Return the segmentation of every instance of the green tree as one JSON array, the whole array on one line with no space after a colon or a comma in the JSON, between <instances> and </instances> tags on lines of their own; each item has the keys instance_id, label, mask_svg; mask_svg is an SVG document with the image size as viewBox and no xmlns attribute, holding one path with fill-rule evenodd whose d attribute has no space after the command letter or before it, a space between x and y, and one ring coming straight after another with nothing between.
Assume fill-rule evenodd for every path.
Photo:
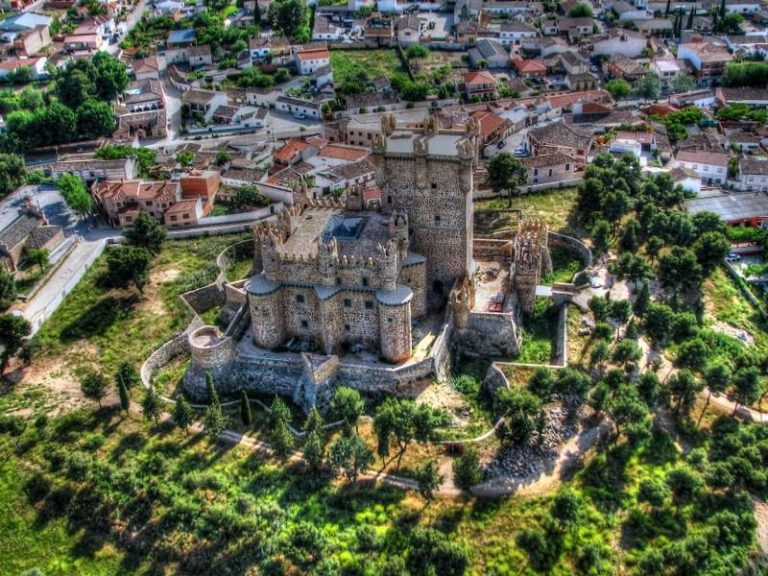
<instances>
[{"instance_id":1,"label":"green tree","mask_svg":"<svg viewBox=\"0 0 768 576\"><path fill-rule=\"evenodd\" d=\"M226 150L219 150L216 155L215 162L217 166L223 166L230 162L232 158L232 154Z\"/></svg>"},{"instance_id":2,"label":"green tree","mask_svg":"<svg viewBox=\"0 0 768 576\"><path fill-rule=\"evenodd\" d=\"M418 491L423 498L428 501L432 501L444 478L439 472L439 467L437 462L430 458L417 468L415 475L415 479L418 484Z\"/></svg>"},{"instance_id":3,"label":"green tree","mask_svg":"<svg viewBox=\"0 0 768 576\"><path fill-rule=\"evenodd\" d=\"M631 87L629 83L622 79L614 79L609 81L605 85L605 89L612 95L615 100L621 100L629 96L631 92Z\"/></svg>"},{"instance_id":4,"label":"green tree","mask_svg":"<svg viewBox=\"0 0 768 576\"><path fill-rule=\"evenodd\" d=\"M684 73L679 75L673 80L672 85L672 93L681 93L688 92L694 90L696 86L696 81L690 74Z\"/></svg>"},{"instance_id":5,"label":"green tree","mask_svg":"<svg viewBox=\"0 0 768 576\"><path fill-rule=\"evenodd\" d=\"M536 427L535 419L541 408L541 399L525 389L512 389L500 388L497 394L497 405L500 412L505 413L505 425L499 428L499 434L503 441L510 441L517 445L523 445L529 440Z\"/></svg>"},{"instance_id":6,"label":"green tree","mask_svg":"<svg viewBox=\"0 0 768 576\"><path fill-rule=\"evenodd\" d=\"M3 349L0 358L0 374L4 373L8 366L12 357L22 348L25 338L31 334L31 325L24 317L11 314L0 316L0 343Z\"/></svg>"},{"instance_id":7,"label":"green tree","mask_svg":"<svg viewBox=\"0 0 768 576\"><path fill-rule=\"evenodd\" d=\"M611 226L606 220L597 220L592 229L592 237L594 249L598 256L607 253L610 247L611 239Z\"/></svg>"},{"instance_id":8,"label":"green tree","mask_svg":"<svg viewBox=\"0 0 768 576\"><path fill-rule=\"evenodd\" d=\"M343 472L350 482L356 482L360 473L366 470L373 460L373 453L364 441L356 434L346 436L340 436L331 447L329 451L328 463L336 473Z\"/></svg>"},{"instance_id":9,"label":"green tree","mask_svg":"<svg viewBox=\"0 0 768 576\"><path fill-rule=\"evenodd\" d=\"M501 152L493 157L486 165L487 173L487 177L486 181L495 193L500 194L506 191L508 196L508 205L511 206L513 196L518 193L518 187L527 181L527 168L521 161L510 154L506 152Z\"/></svg>"},{"instance_id":10,"label":"green tree","mask_svg":"<svg viewBox=\"0 0 768 576\"><path fill-rule=\"evenodd\" d=\"M175 403L172 416L174 421L178 427L183 429L187 433L190 425L194 422L194 410L182 393L177 398Z\"/></svg>"},{"instance_id":11,"label":"green tree","mask_svg":"<svg viewBox=\"0 0 768 576\"><path fill-rule=\"evenodd\" d=\"M114 113L108 103L90 98L77 108L77 127L79 138L89 140L111 135L115 130L117 126Z\"/></svg>"},{"instance_id":12,"label":"green tree","mask_svg":"<svg viewBox=\"0 0 768 576\"><path fill-rule=\"evenodd\" d=\"M0 153L0 197L1 197L15 190L24 183L26 175L26 170L24 161L22 157L16 154L8 153Z\"/></svg>"},{"instance_id":13,"label":"green tree","mask_svg":"<svg viewBox=\"0 0 768 576\"><path fill-rule=\"evenodd\" d=\"M86 189L84 183L79 177L69 173L64 173L56 180L55 184L64 199L65 202L72 211L82 216L90 214L93 209L93 199Z\"/></svg>"},{"instance_id":14,"label":"green tree","mask_svg":"<svg viewBox=\"0 0 768 576\"><path fill-rule=\"evenodd\" d=\"M633 313L638 316L643 316L646 312L650 303L650 287L648 282L643 282L633 304Z\"/></svg>"},{"instance_id":15,"label":"green tree","mask_svg":"<svg viewBox=\"0 0 768 576\"><path fill-rule=\"evenodd\" d=\"M132 284L142 293L144 287L149 281L150 254L146 249L133 246L127 245L110 249L107 254L107 270L105 279L109 285L114 287L125 288Z\"/></svg>"},{"instance_id":16,"label":"green tree","mask_svg":"<svg viewBox=\"0 0 768 576\"><path fill-rule=\"evenodd\" d=\"M639 485L637 495L638 502L644 502L656 508L661 508L664 504L669 491L663 482L658 479L652 478L642 479Z\"/></svg>"},{"instance_id":17,"label":"green tree","mask_svg":"<svg viewBox=\"0 0 768 576\"><path fill-rule=\"evenodd\" d=\"M206 409L203 419L203 425L207 433L214 441L219 437L229 424L229 419L223 412L221 405L219 403L210 404Z\"/></svg>"},{"instance_id":18,"label":"green tree","mask_svg":"<svg viewBox=\"0 0 768 576\"><path fill-rule=\"evenodd\" d=\"M682 410L686 412L691 408L695 400L697 394L703 387L702 383L687 369L683 369L669 379L669 392L674 402L674 410L677 415Z\"/></svg>"},{"instance_id":19,"label":"green tree","mask_svg":"<svg viewBox=\"0 0 768 576\"><path fill-rule=\"evenodd\" d=\"M681 465L671 470L667 475L666 482L672 493L673 501L676 505L691 501L697 492L703 485L703 481L699 474L687 466Z\"/></svg>"},{"instance_id":20,"label":"green tree","mask_svg":"<svg viewBox=\"0 0 768 576\"><path fill-rule=\"evenodd\" d=\"M649 305L645 315L645 329L648 335L651 339L654 345L664 343L669 336L672 329L674 317L674 312L666 305L659 303L651 302Z\"/></svg>"},{"instance_id":21,"label":"green tree","mask_svg":"<svg viewBox=\"0 0 768 576\"><path fill-rule=\"evenodd\" d=\"M690 289L699 285L702 279L703 270L692 250L678 246L674 246L669 254L664 255L659 259L658 274L659 280L662 285L675 291Z\"/></svg>"},{"instance_id":22,"label":"green tree","mask_svg":"<svg viewBox=\"0 0 768 576\"><path fill-rule=\"evenodd\" d=\"M580 497L572 489L563 489L554 497L551 513L552 517L556 519L563 527L577 523L581 516L582 510L582 502Z\"/></svg>"},{"instance_id":23,"label":"green tree","mask_svg":"<svg viewBox=\"0 0 768 576\"><path fill-rule=\"evenodd\" d=\"M761 396L760 373L759 368L752 366L739 368L733 375L732 388L732 394L735 401L734 414L737 410L739 405L745 406L749 406L757 401Z\"/></svg>"},{"instance_id":24,"label":"green tree","mask_svg":"<svg viewBox=\"0 0 768 576\"><path fill-rule=\"evenodd\" d=\"M176 160L182 168L186 168L192 166L194 163L196 158L196 154L189 150L182 150L176 154Z\"/></svg>"},{"instance_id":25,"label":"green tree","mask_svg":"<svg viewBox=\"0 0 768 576\"><path fill-rule=\"evenodd\" d=\"M316 407L313 407L308 414L304 429L304 431L308 434L312 432L317 432L322 433L324 424L324 420L322 416L319 412Z\"/></svg>"},{"instance_id":26,"label":"green tree","mask_svg":"<svg viewBox=\"0 0 768 576\"><path fill-rule=\"evenodd\" d=\"M708 362L711 352L706 343L700 338L693 338L682 343L678 350L676 361L676 365L680 367L687 368L695 372L701 372Z\"/></svg>"},{"instance_id":27,"label":"green tree","mask_svg":"<svg viewBox=\"0 0 768 576\"><path fill-rule=\"evenodd\" d=\"M429 49L425 46L421 44L411 44L406 50L405 54L408 59L412 59L427 58L430 53Z\"/></svg>"},{"instance_id":28,"label":"green tree","mask_svg":"<svg viewBox=\"0 0 768 576\"><path fill-rule=\"evenodd\" d=\"M253 421L253 417L249 400L247 394L245 390L241 390L240 404L240 408L241 420L243 425L247 427L251 425Z\"/></svg>"},{"instance_id":29,"label":"green tree","mask_svg":"<svg viewBox=\"0 0 768 576\"><path fill-rule=\"evenodd\" d=\"M139 374L130 362L126 361L121 361L115 374L115 380L118 385L122 384L129 390L141 383Z\"/></svg>"},{"instance_id":30,"label":"green tree","mask_svg":"<svg viewBox=\"0 0 768 576\"><path fill-rule=\"evenodd\" d=\"M41 273L48 269L50 265L49 259L50 255L48 249L44 248L38 249L31 249L26 252L25 257L26 260L29 265L38 267Z\"/></svg>"},{"instance_id":31,"label":"green tree","mask_svg":"<svg viewBox=\"0 0 768 576\"><path fill-rule=\"evenodd\" d=\"M477 450L473 447L468 447L463 454L455 459L453 463L453 477L455 485L465 492L469 492L473 486L479 483L482 479L483 474L480 465L480 459Z\"/></svg>"},{"instance_id":32,"label":"green tree","mask_svg":"<svg viewBox=\"0 0 768 576\"><path fill-rule=\"evenodd\" d=\"M142 409L145 419L150 420L157 423L162 413L160 402L154 389L150 387L151 388L146 389L142 402Z\"/></svg>"},{"instance_id":33,"label":"green tree","mask_svg":"<svg viewBox=\"0 0 768 576\"><path fill-rule=\"evenodd\" d=\"M286 36L298 43L307 42L310 31L308 30L309 18L309 10L305 0L277 0L270 4L268 17L274 28L278 29Z\"/></svg>"},{"instance_id":34,"label":"green tree","mask_svg":"<svg viewBox=\"0 0 768 576\"><path fill-rule=\"evenodd\" d=\"M661 93L661 82L658 75L650 73L636 81L634 86L639 95L647 99L658 99Z\"/></svg>"},{"instance_id":35,"label":"green tree","mask_svg":"<svg viewBox=\"0 0 768 576\"><path fill-rule=\"evenodd\" d=\"M358 391L348 387L341 386L335 392L330 404L330 412L334 418L343 421L343 430L345 435L350 435L353 428L357 433L357 427L358 421L364 410L365 405Z\"/></svg>"},{"instance_id":36,"label":"green tree","mask_svg":"<svg viewBox=\"0 0 768 576\"><path fill-rule=\"evenodd\" d=\"M123 382L118 382L118 390L120 402L120 407L124 412L128 413L130 406L130 396L127 388Z\"/></svg>"},{"instance_id":37,"label":"green tree","mask_svg":"<svg viewBox=\"0 0 768 576\"><path fill-rule=\"evenodd\" d=\"M167 236L167 232L160 222L147 212L140 211L135 220L133 226L124 231L124 235L129 244L138 247L147 249L152 254L156 254L161 251Z\"/></svg>"},{"instance_id":38,"label":"green tree","mask_svg":"<svg viewBox=\"0 0 768 576\"><path fill-rule=\"evenodd\" d=\"M282 458L286 458L293 452L295 445L294 437L289 426L291 419L291 414L290 409L286 403L276 395L272 402L269 423L269 436L271 445L276 454Z\"/></svg>"},{"instance_id":39,"label":"green tree","mask_svg":"<svg viewBox=\"0 0 768 576\"><path fill-rule=\"evenodd\" d=\"M269 205L270 200L260 192L256 185L250 184L238 188L235 194L234 203L239 209L243 209Z\"/></svg>"},{"instance_id":40,"label":"green tree","mask_svg":"<svg viewBox=\"0 0 768 576\"><path fill-rule=\"evenodd\" d=\"M317 430L313 430L307 434L303 449L303 456L309 467L312 472L316 473L320 470L325 454L325 447L321 433Z\"/></svg>"},{"instance_id":41,"label":"green tree","mask_svg":"<svg viewBox=\"0 0 768 576\"><path fill-rule=\"evenodd\" d=\"M11 274L0 268L0 312L4 312L12 305L16 298L17 293L17 289L14 278Z\"/></svg>"},{"instance_id":42,"label":"green tree","mask_svg":"<svg viewBox=\"0 0 768 576\"><path fill-rule=\"evenodd\" d=\"M127 73L125 65L109 53L102 51L98 51L91 61L94 69L93 76L93 80L97 96L103 101L107 102L113 100L124 91L130 80Z\"/></svg>"},{"instance_id":43,"label":"green tree","mask_svg":"<svg viewBox=\"0 0 768 576\"><path fill-rule=\"evenodd\" d=\"M106 379L100 372L90 371L80 380L80 388L83 395L87 399L96 401L101 409L101 401L106 396L108 384Z\"/></svg>"},{"instance_id":44,"label":"green tree","mask_svg":"<svg viewBox=\"0 0 768 576\"><path fill-rule=\"evenodd\" d=\"M95 87L92 81L84 71L78 69L70 70L68 66L57 80L55 89L58 96L62 103L72 109L76 109L95 93Z\"/></svg>"},{"instance_id":45,"label":"green tree","mask_svg":"<svg viewBox=\"0 0 768 576\"><path fill-rule=\"evenodd\" d=\"M384 460L389 454L389 446L392 440L397 444L398 450L396 456L398 470L403 456L408 447L413 440L424 442L435 439L437 427L446 422L444 413L425 404L418 405L411 399L387 397L377 409L374 421L374 427L378 441L378 453Z\"/></svg>"},{"instance_id":46,"label":"green tree","mask_svg":"<svg viewBox=\"0 0 768 576\"><path fill-rule=\"evenodd\" d=\"M589 3L581 2L572 7L568 14L569 17L574 18L591 18L594 16L592 8Z\"/></svg>"},{"instance_id":47,"label":"green tree","mask_svg":"<svg viewBox=\"0 0 768 576\"><path fill-rule=\"evenodd\" d=\"M451 541L442 533L432 529L415 528L409 536L409 549L406 562L407 574L415 575L463 576L469 565L469 556L463 547Z\"/></svg>"},{"instance_id":48,"label":"green tree","mask_svg":"<svg viewBox=\"0 0 768 576\"><path fill-rule=\"evenodd\" d=\"M206 372L206 391L209 404L220 404L220 401L213 377L212 372Z\"/></svg>"},{"instance_id":49,"label":"green tree","mask_svg":"<svg viewBox=\"0 0 768 576\"><path fill-rule=\"evenodd\" d=\"M698 262L700 265L704 276L708 276L724 259L730 251L730 243L723 233L713 231L709 231L702 234L695 243L693 248Z\"/></svg>"},{"instance_id":50,"label":"green tree","mask_svg":"<svg viewBox=\"0 0 768 576\"><path fill-rule=\"evenodd\" d=\"M642 352L636 341L625 339L618 343L618 344L614 349L612 356L612 360L620 365L625 366L631 362L637 362L642 356Z\"/></svg>"}]
</instances>

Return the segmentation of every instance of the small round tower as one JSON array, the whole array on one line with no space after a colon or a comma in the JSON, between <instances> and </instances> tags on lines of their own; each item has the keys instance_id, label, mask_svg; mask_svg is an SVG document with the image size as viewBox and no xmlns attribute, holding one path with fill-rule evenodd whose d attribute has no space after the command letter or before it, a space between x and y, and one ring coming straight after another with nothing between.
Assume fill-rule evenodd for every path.
<instances>
[{"instance_id":1,"label":"small round tower","mask_svg":"<svg viewBox=\"0 0 768 576\"><path fill-rule=\"evenodd\" d=\"M406 286L398 285L395 290L387 292L379 291L376 295L379 306L379 334L381 354L384 360L395 363L404 361L412 356L412 334L411 301L413 294L412 290Z\"/></svg>"},{"instance_id":2,"label":"small round tower","mask_svg":"<svg viewBox=\"0 0 768 576\"><path fill-rule=\"evenodd\" d=\"M271 281L264 275L257 275L250 278L245 285L248 299L251 321L253 342L257 346L268 349L274 349L286 340L286 332L280 284Z\"/></svg>"}]
</instances>

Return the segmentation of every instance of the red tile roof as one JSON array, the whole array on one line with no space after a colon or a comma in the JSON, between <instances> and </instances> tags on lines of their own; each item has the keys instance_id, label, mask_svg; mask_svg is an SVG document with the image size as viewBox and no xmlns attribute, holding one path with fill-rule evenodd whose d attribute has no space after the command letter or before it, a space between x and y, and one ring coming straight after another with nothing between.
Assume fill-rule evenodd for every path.
<instances>
[{"instance_id":1,"label":"red tile roof","mask_svg":"<svg viewBox=\"0 0 768 576\"><path fill-rule=\"evenodd\" d=\"M326 49L316 49L314 50L308 50L297 53L297 57L301 60L329 59L329 51Z\"/></svg>"}]
</instances>

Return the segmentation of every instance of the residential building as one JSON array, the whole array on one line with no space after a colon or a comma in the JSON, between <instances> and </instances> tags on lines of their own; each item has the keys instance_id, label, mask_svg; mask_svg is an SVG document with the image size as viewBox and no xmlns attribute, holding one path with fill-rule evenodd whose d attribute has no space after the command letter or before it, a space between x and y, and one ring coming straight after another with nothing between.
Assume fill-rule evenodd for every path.
<instances>
[{"instance_id":1,"label":"residential building","mask_svg":"<svg viewBox=\"0 0 768 576\"><path fill-rule=\"evenodd\" d=\"M592 134L584 129L568 125L561 120L541 127L531 129L528 133L528 146L533 156L550 154L556 152L560 152L572 158L581 163L585 163L592 146Z\"/></svg>"},{"instance_id":2,"label":"residential building","mask_svg":"<svg viewBox=\"0 0 768 576\"><path fill-rule=\"evenodd\" d=\"M739 189L743 191L754 192L752 191L768 192L768 159L760 157L746 156L739 159L739 169L737 177Z\"/></svg>"},{"instance_id":3,"label":"residential building","mask_svg":"<svg viewBox=\"0 0 768 576\"><path fill-rule=\"evenodd\" d=\"M187 199L192 198L201 198L203 203L206 214L213 205L221 183L221 177L219 171L209 170L193 170L183 174L179 180L180 188L182 197Z\"/></svg>"},{"instance_id":4,"label":"residential building","mask_svg":"<svg viewBox=\"0 0 768 576\"><path fill-rule=\"evenodd\" d=\"M148 213L161 222L164 222L164 214L172 205L181 200L180 187L179 183L170 181L144 182L137 180L129 180L111 181L107 180L96 183L92 189L92 193L110 224L122 227L131 226L139 212L143 211Z\"/></svg>"},{"instance_id":5,"label":"residential building","mask_svg":"<svg viewBox=\"0 0 768 576\"><path fill-rule=\"evenodd\" d=\"M23 207L18 210L18 215L7 227L0 231L0 269L10 274L15 271L29 250L46 249L51 252L63 242L64 235L61 227L49 224L42 210L27 199Z\"/></svg>"},{"instance_id":6,"label":"residential building","mask_svg":"<svg viewBox=\"0 0 768 576\"><path fill-rule=\"evenodd\" d=\"M734 104L744 104L754 108L760 108L764 109L768 108L768 90L757 88L741 87L737 88L723 87L718 87L715 92L718 106L722 106Z\"/></svg>"},{"instance_id":7,"label":"residential building","mask_svg":"<svg viewBox=\"0 0 768 576\"><path fill-rule=\"evenodd\" d=\"M51 164L49 169L51 176L54 180L66 173L74 174L82 179L85 183L90 183L96 180L130 180L136 178L138 171L136 159L131 157L123 159L100 159L92 157L85 159L71 159L63 158Z\"/></svg>"},{"instance_id":8,"label":"residential building","mask_svg":"<svg viewBox=\"0 0 768 576\"><path fill-rule=\"evenodd\" d=\"M160 70L158 60L156 56L150 56L148 57L134 60L132 64L133 73L137 81L148 80L160 80Z\"/></svg>"},{"instance_id":9,"label":"residential building","mask_svg":"<svg viewBox=\"0 0 768 576\"><path fill-rule=\"evenodd\" d=\"M469 72L462 74L459 83L459 92L464 95L469 99L477 97L488 97L493 95L496 91L497 82L495 76L487 71L482 70Z\"/></svg>"},{"instance_id":10,"label":"residential building","mask_svg":"<svg viewBox=\"0 0 768 576\"><path fill-rule=\"evenodd\" d=\"M705 185L722 185L726 182L728 167L728 155L724 153L703 151L699 150L693 151L678 151L675 162L675 166L691 169L697 172Z\"/></svg>"},{"instance_id":11,"label":"residential building","mask_svg":"<svg viewBox=\"0 0 768 576\"><path fill-rule=\"evenodd\" d=\"M408 14L400 17L394 23L395 38L401 46L406 46L419 42L421 34L421 21L417 13L412 12Z\"/></svg>"},{"instance_id":12,"label":"residential building","mask_svg":"<svg viewBox=\"0 0 768 576\"><path fill-rule=\"evenodd\" d=\"M611 77L624 79L631 83L647 75L648 70L644 64L633 59L619 55L614 59L609 60L603 64L604 71Z\"/></svg>"},{"instance_id":13,"label":"residential building","mask_svg":"<svg viewBox=\"0 0 768 576\"><path fill-rule=\"evenodd\" d=\"M673 58L661 58L655 59L651 62L651 70L660 78L663 90L671 90L676 79L680 76L685 73L686 69L684 61Z\"/></svg>"},{"instance_id":14,"label":"residential building","mask_svg":"<svg viewBox=\"0 0 768 576\"><path fill-rule=\"evenodd\" d=\"M192 46L188 48L189 65L193 68L197 68L207 66L211 66L213 63L211 48L208 44L201 46Z\"/></svg>"},{"instance_id":15,"label":"residential building","mask_svg":"<svg viewBox=\"0 0 768 576\"><path fill-rule=\"evenodd\" d=\"M687 213L694 214L703 212L714 213L725 223L732 226L745 225L764 228L768 226L768 194L761 192L727 193L720 190L706 190L693 199L686 200L684 203Z\"/></svg>"},{"instance_id":16,"label":"residential building","mask_svg":"<svg viewBox=\"0 0 768 576\"><path fill-rule=\"evenodd\" d=\"M317 14L315 18L312 37L313 41L337 41L341 39L343 31L343 27L334 22L332 16L328 15Z\"/></svg>"},{"instance_id":17,"label":"residential building","mask_svg":"<svg viewBox=\"0 0 768 576\"><path fill-rule=\"evenodd\" d=\"M299 75L308 75L312 74L320 68L330 65L330 56L327 48L319 48L300 51L295 54L295 62Z\"/></svg>"},{"instance_id":18,"label":"residential building","mask_svg":"<svg viewBox=\"0 0 768 576\"><path fill-rule=\"evenodd\" d=\"M679 45L677 56L687 62L693 67L699 86L711 86L718 80L725 70L726 66L733 58L724 46L707 41L701 40L693 42Z\"/></svg>"},{"instance_id":19,"label":"residential building","mask_svg":"<svg viewBox=\"0 0 768 576\"><path fill-rule=\"evenodd\" d=\"M642 7L634 6L623 0L619 0L612 3L612 10L617 14L620 21L633 21L652 18L652 14L646 8Z\"/></svg>"},{"instance_id":20,"label":"residential building","mask_svg":"<svg viewBox=\"0 0 768 576\"><path fill-rule=\"evenodd\" d=\"M280 111L289 113L295 116L303 116L308 118L317 119L322 118L322 105L325 100L316 100L280 95L275 102L275 108Z\"/></svg>"},{"instance_id":21,"label":"residential building","mask_svg":"<svg viewBox=\"0 0 768 576\"><path fill-rule=\"evenodd\" d=\"M499 34L499 42L505 46L514 45L519 45L524 38L534 38L538 36L538 30L533 26L524 22L506 22L501 24Z\"/></svg>"},{"instance_id":22,"label":"residential building","mask_svg":"<svg viewBox=\"0 0 768 576\"><path fill-rule=\"evenodd\" d=\"M184 92L182 96L182 103L188 106L191 114L201 114L206 122L210 122L214 112L219 106L227 105L228 101L226 94L222 92L194 88Z\"/></svg>"},{"instance_id":23,"label":"residential building","mask_svg":"<svg viewBox=\"0 0 768 576\"><path fill-rule=\"evenodd\" d=\"M564 34L568 37L569 41L573 43L577 42L580 38L590 36L594 33L596 23L594 19L590 17L575 17L571 18L562 18L558 20L558 27L559 33Z\"/></svg>"},{"instance_id":24,"label":"residential building","mask_svg":"<svg viewBox=\"0 0 768 576\"><path fill-rule=\"evenodd\" d=\"M33 28L24 30L18 33L14 40L14 50L16 55L20 57L27 58L34 56L43 48L51 43L51 39L48 26L42 24Z\"/></svg>"},{"instance_id":25,"label":"residential building","mask_svg":"<svg viewBox=\"0 0 768 576\"><path fill-rule=\"evenodd\" d=\"M564 153L555 151L555 152L523 158L522 160L527 169L527 185L534 185L557 182L571 181L580 176L576 171L577 163L574 159Z\"/></svg>"},{"instance_id":26,"label":"residential building","mask_svg":"<svg viewBox=\"0 0 768 576\"><path fill-rule=\"evenodd\" d=\"M375 42L380 46L388 46L394 40L394 31L392 18L383 15L379 12L374 12L368 18L363 32L365 40Z\"/></svg>"},{"instance_id":27,"label":"residential building","mask_svg":"<svg viewBox=\"0 0 768 576\"><path fill-rule=\"evenodd\" d=\"M535 78L543 78L547 76L547 67L540 59L525 59L517 57L511 60L512 66L516 71L519 77L526 79Z\"/></svg>"},{"instance_id":28,"label":"residential building","mask_svg":"<svg viewBox=\"0 0 768 576\"><path fill-rule=\"evenodd\" d=\"M477 41L476 46L469 50L469 58L473 66L479 67L481 62L485 62L488 68L496 69L509 67L509 53L499 41L484 38Z\"/></svg>"},{"instance_id":29,"label":"residential building","mask_svg":"<svg viewBox=\"0 0 768 576\"><path fill-rule=\"evenodd\" d=\"M606 34L593 37L593 55L597 56L601 55L612 56L617 54L621 54L627 57L634 58L641 56L647 46L648 42L646 38L643 34L629 30L619 29L612 29Z\"/></svg>"},{"instance_id":30,"label":"residential building","mask_svg":"<svg viewBox=\"0 0 768 576\"><path fill-rule=\"evenodd\" d=\"M10 74L22 68L30 68L32 79L38 79L48 77L48 72L46 68L47 58L42 56L29 58L19 58L0 61L0 79L4 79Z\"/></svg>"}]
</instances>

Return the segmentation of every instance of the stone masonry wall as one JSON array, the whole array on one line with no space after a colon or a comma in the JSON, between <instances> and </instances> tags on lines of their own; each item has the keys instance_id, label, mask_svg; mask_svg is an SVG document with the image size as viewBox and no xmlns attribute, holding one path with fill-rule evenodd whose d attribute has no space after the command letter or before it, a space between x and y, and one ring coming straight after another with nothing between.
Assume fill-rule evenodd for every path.
<instances>
[{"instance_id":1,"label":"stone masonry wall","mask_svg":"<svg viewBox=\"0 0 768 576\"><path fill-rule=\"evenodd\" d=\"M187 302L196 313L200 314L217 306L221 306L225 304L226 298L225 293L218 285L214 283L192 291L184 293L181 297Z\"/></svg>"},{"instance_id":2,"label":"stone masonry wall","mask_svg":"<svg viewBox=\"0 0 768 576\"><path fill-rule=\"evenodd\" d=\"M488 357L509 356L519 354L520 338L513 313L484 313L470 312L467 328L454 330L454 342L461 352L474 357Z\"/></svg>"}]
</instances>

